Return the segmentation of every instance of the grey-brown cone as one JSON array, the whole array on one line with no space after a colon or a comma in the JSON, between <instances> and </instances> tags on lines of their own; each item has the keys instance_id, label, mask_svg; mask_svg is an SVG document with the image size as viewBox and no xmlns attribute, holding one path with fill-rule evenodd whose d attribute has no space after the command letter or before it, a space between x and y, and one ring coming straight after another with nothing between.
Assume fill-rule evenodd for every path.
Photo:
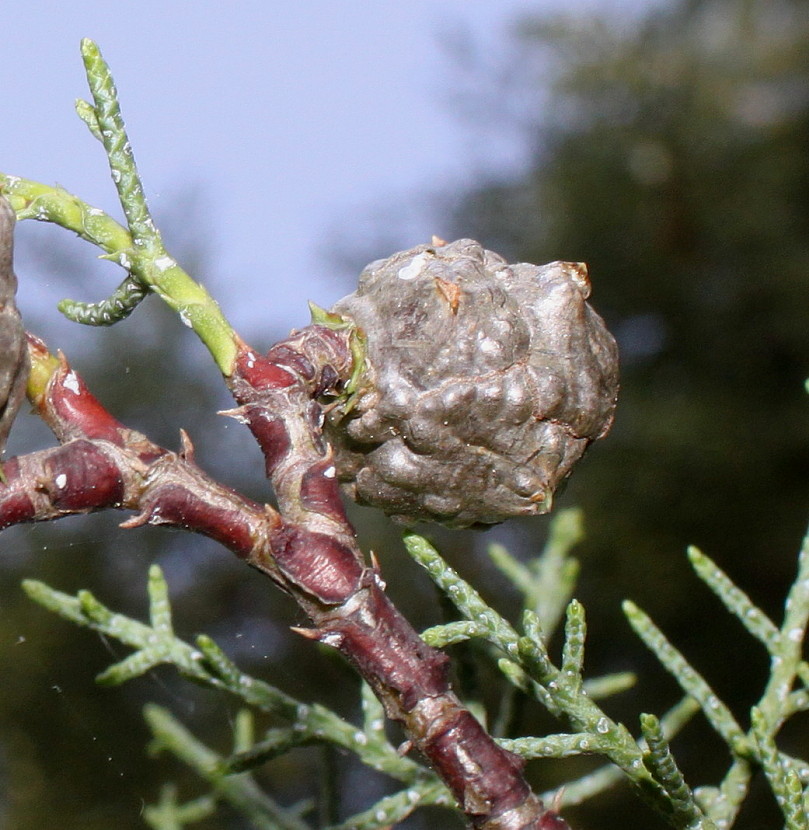
<instances>
[{"instance_id":1,"label":"grey-brown cone","mask_svg":"<svg viewBox=\"0 0 809 830\"><path fill-rule=\"evenodd\" d=\"M585 265L560 261L541 266L509 263L473 240L462 239L449 244L423 245L370 264L361 274L357 291L338 302L332 310L353 320L367 335L368 383L347 416L334 416L326 427L335 451L338 475L352 498L408 522L431 520L455 527L497 523L509 517L545 513L550 509L554 492L592 441L606 433L612 422L618 390L618 355L615 340L586 301L590 291Z\"/></svg>"},{"instance_id":2,"label":"grey-brown cone","mask_svg":"<svg viewBox=\"0 0 809 830\"><path fill-rule=\"evenodd\" d=\"M29 360L24 328L15 304L17 281L13 268L13 232L16 219L14 211L5 198L0 195L0 455L4 450L12 423L24 399L29 369Z\"/></svg>"}]
</instances>

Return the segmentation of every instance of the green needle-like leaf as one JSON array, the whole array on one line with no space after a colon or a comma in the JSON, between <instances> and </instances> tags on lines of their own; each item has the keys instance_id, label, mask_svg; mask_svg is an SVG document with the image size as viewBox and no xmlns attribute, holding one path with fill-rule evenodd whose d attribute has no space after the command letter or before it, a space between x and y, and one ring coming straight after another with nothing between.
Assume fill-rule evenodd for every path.
<instances>
[{"instance_id":1,"label":"green needle-like leaf","mask_svg":"<svg viewBox=\"0 0 809 830\"><path fill-rule=\"evenodd\" d=\"M789 590L785 605L784 621L779 630L777 647L771 663L771 675L764 693L757 706L768 725L773 726L778 722L784 702L788 700L801 665L802 650L809 618L809 534L804 539L799 556L797 576Z\"/></svg>"},{"instance_id":2,"label":"green needle-like leaf","mask_svg":"<svg viewBox=\"0 0 809 830\"><path fill-rule=\"evenodd\" d=\"M721 600L728 610L736 616L750 634L764 644L772 655L777 652L780 640L780 633L778 628L752 601L747 594L734 584L726 574L708 557L694 546L688 548L689 559L697 574ZM802 661L798 667L798 672L804 684L809 685L809 664Z\"/></svg>"},{"instance_id":3,"label":"green needle-like leaf","mask_svg":"<svg viewBox=\"0 0 809 830\"><path fill-rule=\"evenodd\" d=\"M571 551L584 537L584 524L582 510L573 508L559 512L550 524L548 538L540 556L529 562L529 568L533 574L533 589L525 596L525 605L538 614L545 635L548 639L553 636L564 614L566 605L572 596L580 569L578 561L570 555Z\"/></svg>"},{"instance_id":4,"label":"green needle-like leaf","mask_svg":"<svg viewBox=\"0 0 809 830\"><path fill-rule=\"evenodd\" d=\"M581 510L569 509L558 512L551 523L547 541L541 554L526 565L520 562L503 546L495 543L489 546L488 552L493 562L524 596L524 606L538 615L546 642L554 633L574 589L579 569L577 561L570 557L570 551L583 537L583 526Z\"/></svg>"},{"instance_id":5,"label":"green needle-like leaf","mask_svg":"<svg viewBox=\"0 0 809 830\"><path fill-rule=\"evenodd\" d=\"M18 220L30 219L53 223L68 229L105 252L120 257L132 250L132 238L128 231L103 211L89 205L60 187L53 187L30 180L0 173L0 188L15 210Z\"/></svg>"},{"instance_id":6,"label":"green needle-like leaf","mask_svg":"<svg viewBox=\"0 0 809 830\"><path fill-rule=\"evenodd\" d=\"M238 687L242 683L243 675L236 665L230 660L218 645L208 635L199 635L196 639L196 643L207 664L220 679L230 688ZM289 701L283 700L284 704L289 703L289 714L294 717L295 704L290 697Z\"/></svg>"},{"instance_id":7,"label":"green needle-like leaf","mask_svg":"<svg viewBox=\"0 0 809 830\"><path fill-rule=\"evenodd\" d=\"M785 788L783 811L787 821L786 830L807 830L809 826L809 813L807 809L807 792L803 785L797 772L793 769L788 769L785 774Z\"/></svg>"},{"instance_id":8,"label":"green needle-like leaf","mask_svg":"<svg viewBox=\"0 0 809 830\"><path fill-rule=\"evenodd\" d=\"M435 648L441 648L471 639L485 636L488 629L479 623L468 620L463 620L434 626L422 632L421 636L425 643Z\"/></svg>"},{"instance_id":9,"label":"green needle-like leaf","mask_svg":"<svg viewBox=\"0 0 809 830\"><path fill-rule=\"evenodd\" d=\"M255 744L255 723L252 711L243 707L237 713L235 720L233 731L234 752L245 751Z\"/></svg>"},{"instance_id":10,"label":"green needle-like leaf","mask_svg":"<svg viewBox=\"0 0 809 830\"><path fill-rule=\"evenodd\" d=\"M493 543L488 546L487 551L490 558L495 565L521 593L528 596L534 589L534 576L531 570L514 557L505 546L499 543Z\"/></svg>"},{"instance_id":11,"label":"green needle-like leaf","mask_svg":"<svg viewBox=\"0 0 809 830\"><path fill-rule=\"evenodd\" d=\"M90 326L110 326L128 317L146 296L149 292L137 279L130 275L122 281L118 287L107 299L94 303L87 303L66 299L58 302L57 309L69 319L75 322Z\"/></svg>"},{"instance_id":12,"label":"green needle-like leaf","mask_svg":"<svg viewBox=\"0 0 809 830\"><path fill-rule=\"evenodd\" d=\"M163 575L162 569L158 565L154 564L149 568L148 589L150 604L149 610L151 624L154 630L169 638L174 636L168 586Z\"/></svg>"},{"instance_id":13,"label":"green needle-like leaf","mask_svg":"<svg viewBox=\"0 0 809 830\"><path fill-rule=\"evenodd\" d=\"M644 762L654 778L662 787L668 796L676 826L689 829L714 830L714 823L705 817L695 801L692 793L685 781L672 755L658 718L650 714L643 714L641 718L641 727L648 749L644 756Z\"/></svg>"},{"instance_id":14,"label":"green needle-like leaf","mask_svg":"<svg viewBox=\"0 0 809 830\"><path fill-rule=\"evenodd\" d=\"M352 816L344 822L326 829L328 830L386 830L402 822L418 807L433 805L452 806L452 798L442 784L433 784L425 787L412 787L381 799L370 808Z\"/></svg>"},{"instance_id":15,"label":"green needle-like leaf","mask_svg":"<svg viewBox=\"0 0 809 830\"><path fill-rule=\"evenodd\" d=\"M760 709L754 707L751 712L752 731L758 746L761 763L776 799L785 817L785 830L809 830L809 818L805 810L803 790L796 772L784 764L775 744L773 729Z\"/></svg>"},{"instance_id":16,"label":"green needle-like leaf","mask_svg":"<svg viewBox=\"0 0 809 830\"><path fill-rule=\"evenodd\" d=\"M579 688L582 682L581 676L584 662L584 650L586 635L586 622L584 608L578 601L573 600L568 604L565 629L565 639L563 649L561 665L561 672L567 683Z\"/></svg>"},{"instance_id":17,"label":"green needle-like leaf","mask_svg":"<svg viewBox=\"0 0 809 830\"><path fill-rule=\"evenodd\" d=\"M378 739L384 738L386 718L383 705L377 697L368 683L364 681L361 684L361 705L363 720L363 732L370 737Z\"/></svg>"},{"instance_id":18,"label":"green needle-like leaf","mask_svg":"<svg viewBox=\"0 0 809 830\"><path fill-rule=\"evenodd\" d=\"M609 741L600 736L585 732L585 733L551 735L539 738L498 739L498 743L504 748L527 760L541 758L562 758L593 754L606 754L610 748Z\"/></svg>"},{"instance_id":19,"label":"green needle-like leaf","mask_svg":"<svg viewBox=\"0 0 809 830\"><path fill-rule=\"evenodd\" d=\"M498 614L485 602L477 591L457 574L443 559L436 550L425 538L413 533L408 533L404 537L405 547L413 559L427 571L430 576L467 620L473 621L487 631L487 637L507 654L516 655L518 635L511 625Z\"/></svg>"},{"instance_id":20,"label":"green needle-like leaf","mask_svg":"<svg viewBox=\"0 0 809 830\"><path fill-rule=\"evenodd\" d=\"M154 735L153 751L168 751L184 761L212 786L217 796L241 811L252 824L261 830L309 830L308 825L292 812L283 809L272 799L262 792L254 780L248 774L228 775L223 773L223 759L199 741L167 711L161 707L150 704L145 707L144 715Z\"/></svg>"},{"instance_id":21,"label":"green needle-like leaf","mask_svg":"<svg viewBox=\"0 0 809 830\"><path fill-rule=\"evenodd\" d=\"M560 672L553 664L541 640L534 639L529 637L521 637L518 642L518 652L523 665L529 674L545 687L550 687L553 683L552 689L557 690L561 685L559 681Z\"/></svg>"},{"instance_id":22,"label":"green needle-like leaf","mask_svg":"<svg viewBox=\"0 0 809 830\"><path fill-rule=\"evenodd\" d=\"M244 772L255 768L274 758L284 754L294 747L302 745L312 738L310 734L291 727L280 727L268 731L263 738L248 749L243 749L226 760L225 765L225 771L229 774Z\"/></svg>"},{"instance_id":23,"label":"green needle-like leaf","mask_svg":"<svg viewBox=\"0 0 809 830\"><path fill-rule=\"evenodd\" d=\"M107 154L110 169L129 228L137 244L147 249L151 247L153 254L161 245L160 236L151 218L120 109L115 86L109 67L104 60L97 45L90 39L84 38L81 43L81 51L90 90L93 98L97 129Z\"/></svg>"},{"instance_id":24,"label":"green needle-like leaf","mask_svg":"<svg viewBox=\"0 0 809 830\"><path fill-rule=\"evenodd\" d=\"M684 691L698 701L705 715L714 728L735 751L742 752L749 749L746 736L728 708L717 696L702 676L689 664L681 653L674 647L646 614L630 601L625 601L622 607L633 629L663 665L674 677Z\"/></svg>"},{"instance_id":25,"label":"green needle-like leaf","mask_svg":"<svg viewBox=\"0 0 809 830\"><path fill-rule=\"evenodd\" d=\"M176 787L170 784L162 786L160 799L157 804L145 806L143 814L146 823L154 830L181 830L187 825L200 821L213 815L217 806L216 797L208 795L182 804L178 801Z\"/></svg>"},{"instance_id":26,"label":"green needle-like leaf","mask_svg":"<svg viewBox=\"0 0 809 830\"><path fill-rule=\"evenodd\" d=\"M541 798L547 803L554 803L557 799L560 807L573 806L579 804L608 789L627 777L625 771L615 764L608 764L576 780L566 782L558 791L551 791L541 794ZM666 713L660 722L664 737L668 740L678 733L700 708L691 697L686 697ZM606 754L610 741L596 735L597 745L604 747L602 751ZM638 768L645 769L640 753L637 759Z\"/></svg>"},{"instance_id":27,"label":"green needle-like leaf","mask_svg":"<svg viewBox=\"0 0 809 830\"><path fill-rule=\"evenodd\" d=\"M200 338L210 351L221 371L228 377L233 371L237 345L235 334L209 293L185 273L164 248L159 232L151 218L121 114L113 77L96 44L86 38L80 45L94 105L82 101L77 103L77 112L106 150L111 173L128 226L128 232L104 214L62 190L0 174L0 187L11 202L19 218L33 218L63 225L99 247L131 273L108 300L89 305L70 300L63 302L60 307L72 319L94 325L108 325L128 315L150 289L158 294Z\"/></svg>"},{"instance_id":28,"label":"green needle-like leaf","mask_svg":"<svg viewBox=\"0 0 809 830\"><path fill-rule=\"evenodd\" d=\"M145 674L161 664L170 662L165 652L158 648L153 649L143 649L112 665L97 675L96 680L100 685L116 686Z\"/></svg>"},{"instance_id":29,"label":"green needle-like leaf","mask_svg":"<svg viewBox=\"0 0 809 830\"><path fill-rule=\"evenodd\" d=\"M703 787L695 792L695 798L703 810L714 822L719 827L731 827L739 811L741 805L749 789L752 773L752 767L747 759L735 758L719 787L720 788Z\"/></svg>"},{"instance_id":30,"label":"green needle-like leaf","mask_svg":"<svg viewBox=\"0 0 809 830\"><path fill-rule=\"evenodd\" d=\"M93 137L103 144L103 138L94 106L88 102L82 99L75 100L75 110L80 119L85 123Z\"/></svg>"},{"instance_id":31,"label":"green needle-like leaf","mask_svg":"<svg viewBox=\"0 0 809 830\"><path fill-rule=\"evenodd\" d=\"M186 274L164 249L150 250L138 245L128 231L104 212L87 204L63 189L0 173L0 189L16 211L18 219L32 219L54 223L72 231L105 252L106 256L126 269L140 284L155 292L177 313L181 321L192 328L213 356L221 372L226 376L232 375L237 351L237 338L218 305L203 287ZM89 308L67 300L69 308ZM91 310L87 312L91 317L98 312Z\"/></svg>"}]
</instances>

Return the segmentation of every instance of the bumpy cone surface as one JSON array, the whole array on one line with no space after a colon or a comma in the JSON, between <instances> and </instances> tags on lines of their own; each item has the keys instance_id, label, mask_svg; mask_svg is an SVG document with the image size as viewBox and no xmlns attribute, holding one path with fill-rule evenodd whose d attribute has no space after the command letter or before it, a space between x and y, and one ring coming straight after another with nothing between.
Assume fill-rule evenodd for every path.
<instances>
[{"instance_id":1,"label":"bumpy cone surface","mask_svg":"<svg viewBox=\"0 0 809 830\"><path fill-rule=\"evenodd\" d=\"M618 389L618 356L615 341L586 300L591 292L585 265L558 261L543 266L511 264L473 240L463 239L449 244L423 245L370 264L361 274L357 291L335 304L334 311L353 320L367 336L368 374L366 384L347 415L335 409L327 429L335 451L338 475L355 501L377 507L406 522L431 520L454 526L498 523L509 517L548 512L554 491L592 441L605 434L612 423Z\"/></svg>"},{"instance_id":2,"label":"bumpy cone surface","mask_svg":"<svg viewBox=\"0 0 809 830\"><path fill-rule=\"evenodd\" d=\"M0 455L3 452L12 423L24 399L29 368L29 361L24 329L14 301L18 282L13 270L13 231L16 218L13 210L5 199L0 195Z\"/></svg>"}]
</instances>

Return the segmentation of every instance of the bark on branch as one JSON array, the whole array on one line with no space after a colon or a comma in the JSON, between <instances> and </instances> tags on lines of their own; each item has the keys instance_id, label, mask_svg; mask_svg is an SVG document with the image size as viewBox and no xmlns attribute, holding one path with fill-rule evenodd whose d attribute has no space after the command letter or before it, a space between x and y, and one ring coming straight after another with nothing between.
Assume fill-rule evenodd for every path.
<instances>
[{"instance_id":1,"label":"bark on branch","mask_svg":"<svg viewBox=\"0 0 809 830\"><path fill-rule=\"evenodd\" d=\"M324 395L338 392L352 372L350 333L315 325L297 332L262 356L242 343L229 385L239 407L228 413L248 424L264 455L267 471L278 498L279 510L252 501L211 479L195 464L191 443L184 435L182 451L171 452L114 419L63 358L56 362L38 339L28 336L37 383L33 403L61 442L59 446L9 460L5 467L8 483L0 488L0 527L113 508L137 511L121 526L130 528L145 524L164 524L211 536L295 597L314 625L302 634L338 648L375 690L389 716L404 726L409 746L419 751L448 785L473 827L489 830L564 830L568 825L531 792L522 774L523 760L498 746L464 707L449 686L447 656L427 646L388 599L376 562L367 566L344 513L330 447L323 439Z\"/></svg>"}]
</instances>

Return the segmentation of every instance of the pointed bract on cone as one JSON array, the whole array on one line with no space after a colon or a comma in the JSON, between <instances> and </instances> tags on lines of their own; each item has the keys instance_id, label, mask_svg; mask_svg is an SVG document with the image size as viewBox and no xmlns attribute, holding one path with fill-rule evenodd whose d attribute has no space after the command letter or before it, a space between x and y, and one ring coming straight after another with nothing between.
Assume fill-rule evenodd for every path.
<instances>
[{"instance_id":1,"label":"pointed bract on cone","mask_svg":"<svg viewBox=\"0 0 809 830\"><path fill-rule=\"evenodd\" d=\"M24 328L15 303L17 281L13 268L13 235L16 218L15 213L5 198L0 194L0 456L4 450L12 423L24 399L29 369L29 359Z\"/></svg>"},{"instance_id":2,"label":"pointed bract on cone","mask_svg":"<svg viewBox=\"0 0 809 830\"><path fill-rule=\"evenodd\" d=\"M553 494L592 441L607 433L612 421L618 392L618 355L615 340L586 301L590 291L586 265L566 262L511 265L473 240L464 239L448 244L423 245L370 264L361 274L357 291L335 304L333 311L351 319L365 334L368 365L365 383L347 413L335 408L326 429L334 447L338 474L352 498L407 522L430 520L457 527L498 523L509 517L545 513L551 508Z\"/></svg>"}]
</instances>

